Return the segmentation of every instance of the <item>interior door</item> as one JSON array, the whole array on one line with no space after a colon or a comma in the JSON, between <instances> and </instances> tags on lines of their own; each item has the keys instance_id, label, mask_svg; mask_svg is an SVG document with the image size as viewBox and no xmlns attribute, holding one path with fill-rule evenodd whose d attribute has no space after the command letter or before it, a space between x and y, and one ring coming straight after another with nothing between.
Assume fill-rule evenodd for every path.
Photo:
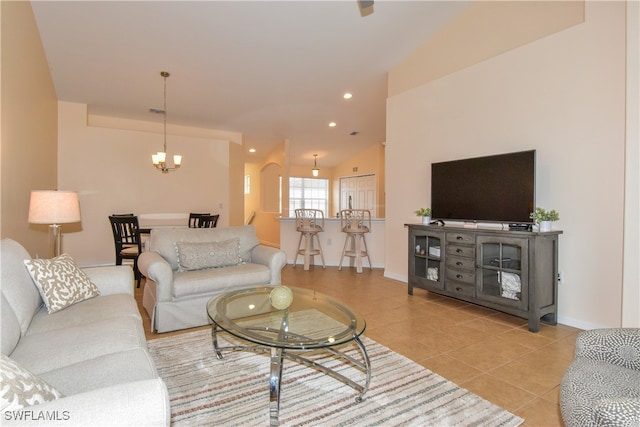
<instances>
[{"instance_id":1,"label":"interior door","mask_svg":"<svg viewBox=\"0 0 640 427\"><path fill-rule=\"evenodd\" d=\"M365 209L370 210L373 217L377 216L376 208L376 185L375 174L368 175L340 178L340 209Z\"/></svg>"}]
</instances>

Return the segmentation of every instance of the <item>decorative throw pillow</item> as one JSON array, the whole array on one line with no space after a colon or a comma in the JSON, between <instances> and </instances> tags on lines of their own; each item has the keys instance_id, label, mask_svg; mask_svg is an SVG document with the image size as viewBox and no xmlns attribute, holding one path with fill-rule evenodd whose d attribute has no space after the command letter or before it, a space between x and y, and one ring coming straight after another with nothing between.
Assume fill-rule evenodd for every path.
<instances>
[{"instance_id":1,"label":"decorative throw pillow","mask_svg":"<svg viewBox=\"0 0 640 427\"><path fill-rule=\"evenodd\" d=\"M0 361L0 410L5 411L14 410L54 400L64 396L59 391L45 381L22 367L10 358L2 354Z\"/></svg>"},{"instance_id":2,"label":"decorative throw pillow","mask_svg":"<svg viewBox=\"0 0 640 427\"><path fill-rule=\"evenodd\" d=\"M240 242L238 237L228 240L216 242L176 242L176 246L178 261L178 271L187 271L238 265L242 262L239 253Z\"/></svg>"},{"instance_id":3,"label":"decorative throw pillow","mask_svg":"<svg viewBox=\"0 0 640 427\"><path fill-rule=\"evenodd\" d=\"M80 270L70 255L64 254L52 259L39 259L23 260L45 303L49 315L74 304L100 295L98 288L84 272Z\"/></svg>"}]
</instances>

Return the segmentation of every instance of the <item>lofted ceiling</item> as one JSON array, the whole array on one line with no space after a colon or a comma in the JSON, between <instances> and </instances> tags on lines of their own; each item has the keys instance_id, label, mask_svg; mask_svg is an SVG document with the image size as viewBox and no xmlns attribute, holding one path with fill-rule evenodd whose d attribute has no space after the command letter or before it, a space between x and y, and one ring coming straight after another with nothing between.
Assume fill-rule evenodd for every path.
<instances>
[{"instance_id":1,"label":"lofted ceiling","mask_svg":"<svg viewBox=\"0 0 640 427\"><path fill-rule=\"evenodd\" d=\"M313 155L317 153L319 166L332 167L371 145L385 141L387 72L469 5L461 1L418 1L376 0L373 13L362 17L356 0L323 1L31 1L59 101L86 103L90 113L150 121L162 121L161 115L149 113L150 108L163 109L163 82L159 72L165 70L171 74L167 81L167 123L242 132L248 161L260 159L285 139L290 141L291 165L313 164ZM178 141L169 143L169 151L179 151ZM343 100L343 92L353 93L351 100ZM249 148L256 148L256 153L248 154ZM337 124L332 129L327 124L332 121Z\"/></svg>"}]
</instances>

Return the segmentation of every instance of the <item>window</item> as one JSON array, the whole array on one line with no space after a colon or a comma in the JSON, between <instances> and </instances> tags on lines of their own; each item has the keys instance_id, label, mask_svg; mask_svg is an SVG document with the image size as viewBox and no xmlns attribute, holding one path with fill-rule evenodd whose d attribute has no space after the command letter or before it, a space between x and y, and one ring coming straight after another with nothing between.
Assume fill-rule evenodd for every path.
<instances>
[{"instance_id":1,"label":"window","mask_svg":"<svg viewBox=\"0 0 640 427\"><path fill-rule=\"evenodd\" d=\"M328 212L329 184L328 179L309 178L289 177L289 214L293 215L296 209L302 208L322 210L326 218Z\"/></svg>"},{"instance_id":2,"label":"window","mask_svg":"<svg viewBox=\"0 0 640 427\"><path fill-rule=\"evenodd\" d=\"M250 186L251 180L250 181L251 176L249 175L245 175L244 184L244 194L250 194L250 192L251 184Z\"/></svg>"}]
</instances>

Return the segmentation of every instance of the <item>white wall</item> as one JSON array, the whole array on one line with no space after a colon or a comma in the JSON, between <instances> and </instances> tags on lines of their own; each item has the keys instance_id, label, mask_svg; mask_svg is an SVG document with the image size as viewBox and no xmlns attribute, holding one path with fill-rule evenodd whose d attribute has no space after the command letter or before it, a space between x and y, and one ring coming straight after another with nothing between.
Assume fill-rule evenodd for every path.
<instances>
[{"instance_id":1,"label":"white wall","mask_svg":"<svg viewBox=\"0 0 640 427\"><path fill-rule=\"evenodd\" d=\"M229 154L231 142L227 141L171 134L168 127L167 150L170 154L179 153L183 154L183 164L180 170L166 174L159 173L151 164L151 154L162 149L162 125L158 126L158 132L87 126L87 108L85 104L58 102L59 159L58 176L59 189L79 191L82 219L82 224L63 224L63 251L69 253L82 265L113 264L115 259L113 238L108 219L109 214L131 212L136 214L206 212L221 214L218 227L230 224L227 212L229 202ZM140 128L153 128L154 124L140 122ZM190 128L191 133L198 131Z\"/></svg>"},{"instance_id":2,"label":"white wall","mask_svg":"<svg viewBox=\"0 0 640 427\"><path fill-rule=\"evenodd\" d=\"M585 22L389 98L387 116L387 181L386 276L407 281L406 230L402 224L417 221L412 212L419 207L428 205L430 198L430 162L529 149L537 149L537 206L558 209L562 219L553 226L564 231L560 238L560 267L565 279L559 287L559 318L561 322L583 328L620 325L622 272L625 123L625 6L623 2L587 2L585 9Z\"/></svg>"}]
</instances>

